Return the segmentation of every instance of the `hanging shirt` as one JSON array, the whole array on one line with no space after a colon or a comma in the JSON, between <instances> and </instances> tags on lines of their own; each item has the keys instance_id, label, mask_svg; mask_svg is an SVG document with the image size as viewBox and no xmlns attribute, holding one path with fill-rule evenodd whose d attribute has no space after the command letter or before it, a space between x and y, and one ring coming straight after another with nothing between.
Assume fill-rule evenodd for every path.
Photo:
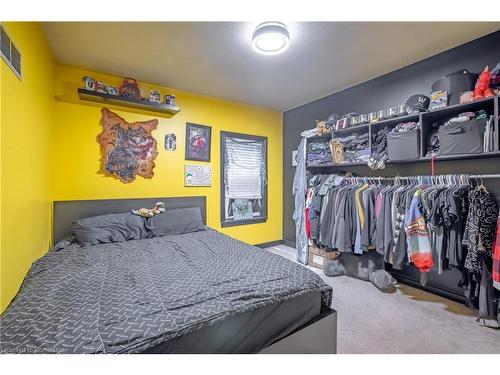
<instances>
[{"instance_id":1,"label":"hanging shirt","mask_svg":"<svg viewBox=\"0 0 500 375\"><path fill-rule=\"evenodd\" d=\"M412 198L409 211L405 221L405 230L407 235L408 255L409 260L422 272L429 272L434 266L428 229L423 216L419 209L421 189L417 189Z\"/></svg>"},{"instance_id":2,"label":"hanging shirt","mask_svg":"<svg viewBox=\"0 0 500 375\"><path fill-rule=\"evenodd\" d=\"M296 228L296 238L297 260L304 264L308 264L308 242L305 228L306 216L304 206L305 208L305 197L307 185L306 166L306 139L303 138L298 148L297 159L297 164L293 183L292 192L294 196L295 206L293 217Z\"/></svg>"},{"instance_id":3,"label":"hanging shirt","mask_svg":"<svg viewBox=\"0 0 500 375\"><path fill-rule=\"evenodd\" d=\"M469 270L476 273L481 273L481 256L492 257L493 243L496 232L496 228L498 213L498 208L495 196L487 191L483 186L470 190L469 197L469 210L463 242L467 249L467 253L465 261L465 267Z\"/></svg>"},{"instance_id":4,"label":"hanging shirt","mask_svg":"<svg viewBox=\"0 0 500 375\"><path fill-rule=\"evenodd\" d=\"M497 220L497 225L496 238L494 247L493 262L493 272L492 270L493 285L496 289L500 290L500 215Z\"/></svg>"}]
</instances>

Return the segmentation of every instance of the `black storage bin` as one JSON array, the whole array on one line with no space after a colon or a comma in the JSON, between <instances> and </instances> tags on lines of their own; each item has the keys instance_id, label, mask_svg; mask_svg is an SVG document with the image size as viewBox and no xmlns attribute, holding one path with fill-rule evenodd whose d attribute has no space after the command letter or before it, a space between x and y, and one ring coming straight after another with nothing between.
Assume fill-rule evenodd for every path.
<instances>
[{"instance_id":1,"label":"black storage bin","mask_svg":"<svg viewBox=\"0 0 500 375\"><path fill-rule=\"evenodd\" d=\"M387 137L387 141L388 157L389 161L394 161L407 160L418 159L420 156L420 129L415 129L408 131L404 132L392 133L388 133Z\"/></svg>"},{"instance_id":2,"label":"black storage bin","mask_svg":"<svg viewBox=\"0 0 500 375\"><path fill-rule=\"evenodd\" d=\"M473 91L476 82L478 78L478 75L474 73L470 73L465 69L449 74L433 83L431 90L432 92L437 91L446 91L448 94L448 105L454 105L460 103L460 95L467 91Z\"/></svg>"},{"instance_id":3,"label":"black storage bin","mask_svg":"<svg viewBox=\"0 0 500 375\"><path fill-rule=\"evenodd\" d=\"M464 122L453 123L439 128L440 152L441 155L472 154L483 153L483 139L486 123L485 119L480 120L471 120Z\"/></svg>"}]
</instances>

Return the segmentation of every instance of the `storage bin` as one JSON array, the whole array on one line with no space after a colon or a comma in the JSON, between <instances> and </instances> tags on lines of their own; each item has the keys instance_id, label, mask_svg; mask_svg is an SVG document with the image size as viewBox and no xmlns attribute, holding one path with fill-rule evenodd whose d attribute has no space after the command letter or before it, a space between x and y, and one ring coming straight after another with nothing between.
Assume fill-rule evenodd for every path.
<instances>
[{"instance_id":1,"label":"storage bin","mask_svg":"<svg viewBox=\"0 0 500 375\"><path fill-rule=\"evenodd\" d=\"M415 129L406 132L390 133L387 134L387 145L388 157L389 161L412 160L420 158L420 129Z\"/></svg>"},{"instance_id":2,"label":"storage bin","mask_svg":"<svg viewBox=\"0 0 500 375\"><path fill-rule=\"evenodd\" d=\"M337 258L338 254L338 253L334 251L330 252L327 252L315 246L309 246L309 265L318 268L322 269L323 267L324 262L328 260L333 260Z\"/></svg>"},{"instance_id":3,"label":"storage bin","mask_svg":"<svg viewBox=\"0 0 500 375\"><path fill-rule=\"evenodd\" d=\"M453 123L445 126L440 126L439 130L440 150L440 155L471 154L483 153L483 139L486 123L485 119L480 120L471 120L464 122Z\"/></svg>"}]
</instances>

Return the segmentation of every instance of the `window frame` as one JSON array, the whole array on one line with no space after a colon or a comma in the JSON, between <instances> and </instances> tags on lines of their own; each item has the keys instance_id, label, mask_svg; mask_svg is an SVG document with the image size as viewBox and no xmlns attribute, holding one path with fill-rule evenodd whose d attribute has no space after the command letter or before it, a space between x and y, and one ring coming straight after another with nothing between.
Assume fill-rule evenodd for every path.
<instances>
[{"instance_id":1,"label":"window frame","mask_svg":"<svg viewBox=\"0 0 500 375\"><path fill-rule=\"evenodd\" d=\"M266 222L268 218L268 183L269 179L268 168L268 138L264 136L224 131L220 131L220 199L220 217L221 227L228 227L253 224ZM225 166L226 138L239 138L251 141L256 141L263 142L265 151L265 157L266 183L262 190L263 197L261 201L262 205L261 215L252 219L242 220L225 220L225 191L224 176Z\"/></svg>"}]
</instances>

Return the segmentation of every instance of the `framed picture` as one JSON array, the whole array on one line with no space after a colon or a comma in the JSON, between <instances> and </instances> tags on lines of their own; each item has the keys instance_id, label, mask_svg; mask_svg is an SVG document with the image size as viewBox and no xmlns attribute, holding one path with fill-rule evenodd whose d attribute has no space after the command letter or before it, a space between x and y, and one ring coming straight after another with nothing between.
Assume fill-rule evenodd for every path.
<instances>
[{"instance_id":1,"label":"framed picture","mask_svg":"<svg viewBox=\"0 0 500 375\"><path fill-rule=\"evenodd\" d=\"M165 135L165 140L164 144L165 150L170 151L175 151L176 149L176 135L172 133L169 133Z\"/></svg>"},{"instance_id":2,"label":"framed picture","mask_svg":"<svg viewBox=\"0 0 500 375\"><path fill-rule=\"evenodd\" d=\"M185 164L185 187L198 186L208 186L208 187L212 185L212 170L211 165L199 165Z\"/></svg>"},{"instance_id":3,"label":"framed picture","mask_svg":"<svg viewBox=\"0 0 500 375\"><path fill-rule=\"evenodd\" d=\"M211 140L211 127L209 126L187 123L186 126L186 139L185 156L185 160L203 161L210 162Z\"/></svg>"}]
</instances>

